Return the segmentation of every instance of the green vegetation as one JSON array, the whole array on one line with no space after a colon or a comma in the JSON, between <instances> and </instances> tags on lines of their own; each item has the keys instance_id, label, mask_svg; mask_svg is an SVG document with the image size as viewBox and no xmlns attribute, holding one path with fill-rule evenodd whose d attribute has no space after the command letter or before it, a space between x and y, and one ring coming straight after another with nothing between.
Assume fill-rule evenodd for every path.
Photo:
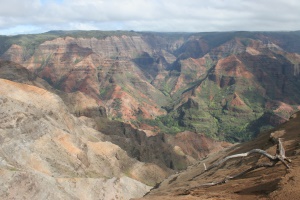
<instances>
[{"instance_id":1,"label":"green vegetation","mask_svg":"<svg viewBox=\"0 0 300 200\"><path fill-rule=\"evenodd\" d=\"M77 64L82 61L83 58L76 58L74 62L74 64Z\"/></svg>"},{"instance_id":2,"label":"green vegetation","mask_svg":"<svg viewBox=\"0 0 300 200\"><path fill-rule=\"evenodd\" d=\"M121 109L122 101L120 98L118 98L114 99L114 102L112 103L112 107L113 106L115 110L119 111Z\"/></svg>"},{"instance_id":3,"label":"green vegetation","mask_svg":"<svg viewBox=\"0 0 300 200\"><path fill-rule=\"evenodd\" d=\"M209 69L212 68L215 64L215 63L209 56L207 59L206 57L205 63L206 61L205 66L208 70Z\"/></svg>"},{"instance_id":4,"label":"green vegetation","mask_svg":"<svg viewBox=\"0 0 300 200\"><path fill-rule=\"evenodd\" d=\"M110 85L106 85L108 86L102 86L100 89L99 94L100 92L99 98L100 96L100 99L106 100L110 99L109 98L110 93L114 90L114 86Z\"/></svg>"},{"instance_id":5,"label":"green vegetation","mask_svg":"<svg viewBox=\"0 0 300 200\"><path fill-rule=\"evenodd\" d=\"M50 53L47 57L42 59L40 68L38 69L42 69L49 63L49 59L50 60L52 55Z\"/></svg>"},{"instance_id":6,"label":"green vegetation","mask_svg":"<svg viewBox=\"0 0 300 200\"><path fill-rule=\"evenodd\" d=\"M63 37L67 37L67 36L75 38L92 38L103 39L110 36L120 36L124 35L131 36L139 35L138 33L130 31L98 31L94 30L96 31L50 31L45 33L39 34L28 34L12 36L6 36L0 35L0 56L8 50L12 44L16 44L22 46L24 51L24 56L23 54L24 59L27 59L33 55L37 47L41 44L47 41L57 39L55 38Z\"/></svg>"},{"instance_id":7,"label":"green vegetation","mask_svg":"<svg viewBox=\"0 0 300 200\"><path fill-rule=\"evenodd\" d=\"M116 111L116 115L114 119L115 120L121 120L123 115L121 111L122 99L118 98L116 98L112 104L113 109Z\"/></svg>"},{"instance_id":8,"label":"green vegetation","mask_svg":"<svg viewBox=\"0 0 300 200\"><path fill-rule=\"evenodd\" d=\"M171 134L175 134L183 131L187 129L183 127L178 124L178 120L173 118L173 116L171 115L163 115L165 116L160 116L155 119L148 119L138 118L138 122L149 124L150 126L157 127L159 128L161 132Z\"/></svg>"},{"instance_id":9,"label":"green vegetation","mask_svg":"<svg viewBox=\"0 0 300 200\"><path fill-rule=\"evenodd\" d=\"M23 54L24 59L26 59L32 56L35 51L36 48L42 43L46 41L52 40L57 38L60 36L50 33L45 33L43 34L31 34L23 35L9 36L11 37L5 36L0 36L0 44L1 46L0 51L0 55L1 55L8 50L7 49L13 44L16 44L22 46L20 47L23 47L24 56Z\"/></svg>"},{"instance_id":10,"label":"green vegetation","mask_svg":"<svg viewBox=\"0 0 300 200\"><path fill-rule=\"evenodd\" d=\"M115 36L121 36L125 35L129 36L133 36L140 35L136 32L132 31L100 31L96 30L84 31L76 30L74 31L50 31L46 33L50 34L57 35L60 37L65 37L67 36L75 38L90 38L105 39L106 37Z\"/></svg>"},{"instance_id":11,"label":"green vegetation","mask_svg":"<svg viewBox=\"0 0 300 200\"><path fill-rule=\"evenodd\" d=\"M172 90L175 85L176 81L175 79L169 79L166 77L164 81L164 82L161 83L161 89L162 93L166 96L170 96L170 94Z\"/></svg>"},{"instance_id":12,"label":"green vegetation","mask_svg":"<svg viewBox=\"0 0 300 200\"><path fill-rule=\"evenodd\" d=\"M167 115L158 117L154 120L147 120L139 119L139 120L152 126L156 126L163 132L173 134L186 130L202 133L214 139L226 140L232 142L239 142L249 140L255 136L252 122L254 122L262 116L265 110L264 108L266 99L257 92L258 90L252 86L243 79L237 80L240 84L229 85L225 87L221 88L213 81L205 77L201 82L197 82L197 81L187 86L193 88L193 85L197 85L201 87L201 91L180 106L174 109L179 102L174 99L173 103L163 107L170 112ZM246 104L238 105L232 104L235 93L239 93L239 98ZM271 126L266 126L266 122L258 124L255 132L259 132Z\"/></svg>"}]
</instances>

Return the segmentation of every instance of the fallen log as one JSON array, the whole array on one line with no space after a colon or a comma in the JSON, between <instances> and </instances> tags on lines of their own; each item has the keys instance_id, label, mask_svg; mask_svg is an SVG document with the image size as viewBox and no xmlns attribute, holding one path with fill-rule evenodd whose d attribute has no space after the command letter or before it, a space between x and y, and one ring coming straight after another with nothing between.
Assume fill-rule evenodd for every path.
<instances>
[{"instance_id":1,"label":"fallen log","mask_svg":"<svg viewBox=\"0 0 300 200\"><path fill-rule=\"evenodd\" d=\"M191 189L190 190L201 187L207 187L216 185L223 184L232 179L234 179L256 169L265 167L266 168L275 166L276 163L280 161L284 164L286 168L290 168L291 167L287 164L292 162L291 161L290 159L286 157L285 152L285 150L282 143L282 139L280 137L278 140L277 146L276 155L272 155L263 150L259 149L253 149L245 153L236 154L228 156L218 161L207 168L205 164L204 165L205 167L205 171L189 180L192 180L206 172L221 165L221 164L225 163L229 160L242 157L246 157L252 154L260 154L264 156L270 160L270 162L266 163L257 164L244 171L241 172L235 175L226 176L225 178L219 181L206 183Z\"/></svg>"}]
</instances>

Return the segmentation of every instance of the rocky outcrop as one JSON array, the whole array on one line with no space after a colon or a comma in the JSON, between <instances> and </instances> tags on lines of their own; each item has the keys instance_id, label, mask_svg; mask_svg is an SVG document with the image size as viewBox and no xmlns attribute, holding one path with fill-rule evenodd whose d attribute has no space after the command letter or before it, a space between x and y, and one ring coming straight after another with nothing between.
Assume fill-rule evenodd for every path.
<instances>
[{"instance_id":1,"label":"rocky outcrop","mask_svg":"<svg viewBox=\"0 0 300 200\"><path fill-rule=\"evenodd\" d=\"M119 147L104 140L104 135L94 129L88 127L83 119L70 115L67 108L58 96L45 90L32 86L0 79L0 102L1 124L0 128L1 146L0 156L1 162L0 170L2 175L1 184L5 189L0 192L1 199L19 198L32 199L48 198L63 199L81 199L83 194L88 200L97 198L106 199L127 199L138 196L148 191L149 187L139 181L146 180L153 183L159 180L139 175L139 170L147 171L150 175L152 168L142 168L136 169L135 166L143 164L138 161L129 157L126 152ZM127 171L136 173L134 177L128 177ZM156 170L164 172L157 166ZM99 189L94 191L94 186Z\"/></svg>"},{"instance_id":2,"label":"rocky outcrop","mask_svg":"<svg viewBox=\"0 0 300 200\"><path fill-rule=\"evenodd\" d=\"M227 147L231 146L231 144L226 142L218 142L214 140L203 135L197 134L194 132L186 131L184 132L179 133L174 137L167 137L168 143L172 144L173 147L176 153L180 155L184 155L188 157L190 158L188 159L194 160L192 163L209 155L209 154L217 152Z\"/></svg>"},{"instance_id":3,"label":"rocky outcrop","mask_svg":"<svg viewBox=\"0 0 300 200\"><path fill-rule=\"evenodd\" d=\"M110 141L115 144L119 146L126 151L128 155L142 162L153 163L159 166L163 169L169 172L172 170L180 170L184 169L189 165L193 163L198 156L196 156L193 154L186 153L187 155L192 157L193 160L186 158L185 155L178 154L174 149L175 144L169 141L174 137L163 134L159 134L152 136L148 137L144 131L141 131L134 128L129 124L126 124L122 122L113 121L109 121L102 119L98 119L98 129L103 133L110 136ZM211 151L205 151L202 149L197 149L197 152L203 155L208 153ZM218 145L210 144L208 148L216 149Z\"/></svg>"}]
</instances>

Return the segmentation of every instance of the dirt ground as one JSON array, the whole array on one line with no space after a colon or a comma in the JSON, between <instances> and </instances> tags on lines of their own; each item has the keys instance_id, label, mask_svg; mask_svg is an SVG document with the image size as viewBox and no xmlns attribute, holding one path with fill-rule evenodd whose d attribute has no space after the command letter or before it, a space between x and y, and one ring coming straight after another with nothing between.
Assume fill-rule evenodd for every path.
<instances>
[{"instance_id":1,"label":"dirt ground","mask_svg":"<svg viewBox=\"0 0 300 200\"><path fill-rule=\"evenodd\" d=\"M160 184L156 189L154 189L142 199L148 200L152 199L159 200L188 200L201 199L214 200L241 199L245 200L260 199L284 200L293 199L300 199L300 113L296 113L291 117L289 121L283 124L277 128L258 136L255 140L235 146L218 153L212 154L195 165L190 167L186 170L171 176ZM203 186L202 184L223 180L227 176L231 176L243 171L259 163L265 163L270 161L260 154L256 154L243 158L238 158L229 160L224 164L211 170L205 171L204 165L208 167L216 161L230 155L247 152L253 149L262 149L272 155L276 155L276 140L281 137L286 152L286 156L293 161L289 164L290 169L286 168L280 161L275 166L268 168L259 168L234 179L227 181L226 183L213 186Z\"/></svg>"}]
</instances>

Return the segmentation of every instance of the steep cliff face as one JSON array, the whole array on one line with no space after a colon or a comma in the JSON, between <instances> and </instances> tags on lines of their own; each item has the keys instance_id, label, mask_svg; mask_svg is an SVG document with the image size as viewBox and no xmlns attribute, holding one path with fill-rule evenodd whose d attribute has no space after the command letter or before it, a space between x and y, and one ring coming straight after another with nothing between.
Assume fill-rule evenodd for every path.
<instances>
[{"instance_id":1,"label":"steep cliff face","mask_svg":"<svg viewBox=\"0 0 300 200\"><path fill-rule=\"evenodd\" d=\"M11 46L3 46L1 59L15 61L22 65L57 89L69 93L77 92L92 99L97 106L89 106L96 110L100 107L105 108L107 117L130 123L137 128L143 127L145 123L152 126L151 130L159 130L163 132L174 133L186 130L203 133L212 137L234 141L249 139L259 131L274 125L266 116L281 118L285 120L297 109L300 103L299 90L299 77L300 49L295 44L299 39L299 32L276 33L248 32L206 33L146 33L124 32L73 32L51 32L26 38L26 36L9 39ZM199 106L189 108L188 102L191 98ZM261 124L258 129L253 130L253 124Z\"/></svg>"},{"instance_id":2,"label":"steep cliff face","mask_svg":"<svg viewBox=\"0 0 300 200\"><path fill-rule=\"evenodd\" d=\"M232 141L237 141L251 138L254 132L257 133L271 126L275 126L288 119L289 116L299 108L299 76L297 73L299 60L297 54L287 52L273 41L271 37L267 37L262 41L256 38L254 40L255 34L251 34L250 38L239 37L235 36L228 41L212 49L202 57L196 58L188 58L183 60L177 61L179 75L175 79L175 75L168 80L176 79L172 93L182 92L181 100L174 103L169 114L173 119L178 120L180 126L188 127L191 130L198 132L203 132L217 138L226 138ZM190 107L189 103L192 98L199 106Z\"/></svg>"},{"instance_id":3,"label":"steep cliff face","mask_svg":"<svg viewBox=\"0 0 300 200\"><path fill-rule=\"evenodd\" d=\"M165 112L159 108L165 99L162 93L149 84L140 68L134 64L133 59L143 55L145 53L152 55L154 50L139 36L124 36L119 37L113 36L101 40L94 38L74 38L68 37L55 39L51 41L47 41L39 45L30 58L26 59L22 59L23 55L22 46L14 45L6 51L2 57L5 60L9 60L16 61L45 80L56 88L66 92L70 92L79 91L92 97L101 103L107 106L108 114L127 120L137 118L134 116L141 112L142 117L150 118ZM122 99L121 105L114 105L114 99ZM158 102L159 98L162 102Z\"/></svg>"},{"instance_id":4,"label":"steep cliff face","mask_svg":"<svg viewBox=\"0 0 300 200\"><path fill-rule=\"evenodd\" d=\"M147 179L141 176L129 177L124 173L127 171L138 173L139 169L134 168L135 165L143 164L129 157L126 152L119 147L111 143L104 140L104 136L95 130L86 126L84 120L70 115L62 100L56 95L38 87L12 82L4 79L0 79L1 127L0 126L1 138L1 174L3 175L1 181L2 189L0 193L1 199L19 198L30 199L52 198L59 199L80 199L81 194L90 199L94 199L102 196L105 200L116 196L128 198L138 196L147 191L149 187L139 181ZM159 170L164 174L165 172L156 166L152 166ZM91 188L97 187L102 189L95 191ZM131 190L126 191L123 189L130 186ZM104 189L110 186L106 192ZM151 174L150 167L148 173Z\"/></svg>"}]
</instances>

